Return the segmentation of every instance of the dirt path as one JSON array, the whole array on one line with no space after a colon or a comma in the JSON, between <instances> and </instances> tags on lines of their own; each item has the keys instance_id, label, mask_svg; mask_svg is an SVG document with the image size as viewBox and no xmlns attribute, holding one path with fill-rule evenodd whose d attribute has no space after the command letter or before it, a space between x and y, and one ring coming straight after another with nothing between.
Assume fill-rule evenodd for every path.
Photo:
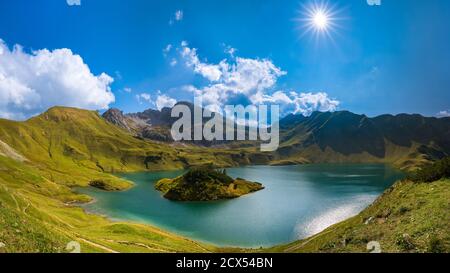
<instances>
[{"instance_id":1,"label":"dirt path","mask_svg":"<svg viewBox=\"0 0 450 273\"><path fill-rule=\"evenodd\" d=\"M295 245L284 250L284 252L290 253L295 251L295 250L299 249L315 239L320 235L321 236L329 233L333 231L331 230L328 231L319 233L314 236L310 238L306 241L301 243L302 244Z\"/></svg>"},{"instance_id":2,"label":"dirt path","mask_svg":"<svg viewBox=\"0 0 450 273\"><path fill-rule=\"evenodd\" d=\"M79 240L90 245L101 249L106 251L110 253L121 253L119 252L107 247L96 243L80 237L78 238L77 239Z\"/></svg>"}]
</instances>

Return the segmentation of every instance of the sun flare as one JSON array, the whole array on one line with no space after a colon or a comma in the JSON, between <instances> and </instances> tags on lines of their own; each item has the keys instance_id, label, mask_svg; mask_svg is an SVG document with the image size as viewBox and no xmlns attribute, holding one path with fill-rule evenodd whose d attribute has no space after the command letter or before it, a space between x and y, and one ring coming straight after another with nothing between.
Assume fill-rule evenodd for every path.
<instances>
[{"instance_id":1,"label":"sun flare","mask_svg":"<svg viewBox=\"0 0 450 273\"><path fill-rule=\"evenodd\" d=\"M298 28L302 31L302 37L308 34L312 34L315 38L319 38L321 36L325 36L332 39L331 34L336 31L337 28L339 28L338 21L342 19L337 17L337 16L340 11L336 9L336 6L330 6L327 2L323 2L320 4L316 4L304 5L299 12L296 21L299 22Z\"/></svg>"},{"instance_id":2,"label":"sun flare","mask_svg":"<svg viewBox=\"0 0 450 273\"><path fill-rule=\"evenodd\" d=\"M323 11L319 10L314 15L312 19L315 26L318 30L323 30L327 28L328 24L328 16Z\"/></svg>"}]
</instances>

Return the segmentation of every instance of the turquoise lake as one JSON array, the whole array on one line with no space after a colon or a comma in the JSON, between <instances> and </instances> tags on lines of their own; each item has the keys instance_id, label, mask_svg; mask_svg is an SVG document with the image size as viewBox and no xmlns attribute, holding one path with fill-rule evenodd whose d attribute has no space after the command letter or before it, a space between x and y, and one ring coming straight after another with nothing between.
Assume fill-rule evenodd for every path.
<instances>
[{"instance_id":1,"label":"turquoise lake","mask_svg":"<svg viewBox=\"0 0 450 273\"><path fill-rule=\"evenodd\" d=\"M314 164L312 165L286 166L252 166L227 169L229 175L263 183L266 189L237 199L211 202L175 202L164 199L159 192L154 189L154 185L160 178L172 178L184 173L179 171L125 174L121 176L134 182L136 187L124 192L107 192L91 188L78 190L93 197L97 201L83 206L87 211L104 215L114 220L124 220L145 223L197 240L223 246L255 247L276 245L307 237L319 232L327 227L357 214L370 204L387 188L404 175L402 173L386 165L374 164Z\"/></svg>"}]
</instances>

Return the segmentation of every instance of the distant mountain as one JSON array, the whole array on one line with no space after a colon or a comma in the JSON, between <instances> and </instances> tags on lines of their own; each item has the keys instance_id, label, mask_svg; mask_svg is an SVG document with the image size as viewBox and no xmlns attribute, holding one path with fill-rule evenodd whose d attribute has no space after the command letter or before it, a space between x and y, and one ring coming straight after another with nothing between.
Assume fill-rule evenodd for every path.
<instances>
[{"instance_id":1,"label":"distant mountain","mask_svg":"<svg viewBox=\"0 0 450 273\"><path fill-rule=\"evenodd\" d=\"M141 138L172 143L173 139L170 132L172 125L178 118L172 118L171 116L172 108L165 107L160 110L149 109L142 112L126 114L119 110L114 108L107 111L101 116L111 123L120 127ZM193 116L195 106L191 103L187 102L180 102L175 105L184 105L188 106ZM208 118L203 121L206 122Z\"/></svg>"},{"instance_id":2,"label":"distant mountain","mask_svg":"<svg viewBox=\"0 0 450 273\"><path fill-rule=\"evenodd\" d=\"M108 110L102 115L105 120L128 131L134 135L140 138L164 142L174 142L170 131L173 123L179 119L171 117L172 108L166 107L159 110L149 109L142 112L125 114L118 109L113 108ZM228 142L227 141L205 141L183 141L188 143L206 146L220 145ZM185 105L191 110L191 120L194 121L194 111L196 107L195 105L189 102L179 102L174 106L181 105ZM213 118L202 118L203 124L212 119ZM191 136L193 137L194 128L192 127ZM226 125L226 121L224 119L224 129ZM224 134L224 140L225 138L225 132Z\"/></svg>"},{"instance_id":3,"label":"distant mountain","mask_svg":"<svg viewBox=\"0 0 450 273\"><path fill-rule=\"evenodd\" d=\"M120 127L139 137L158 141L171 142L172 138L170 134L170 127L173 122L170 117L170 109L166 108L161 111L158 111L150 109L141 113L131 114L123 114L123 112L114 108L108 110L102 115L104 119L115 125Z\"/></svg>"},{"instance_id":4,"label":"distant mountain","mask_svg":"<svg viewBox=\"0 0 450 273\"><path fill-rule=\"evenodd\" d=\"M352 161L356 162L373 161L386 161L405 168L425 162L442 158L450 154L450 118L429 118L418 115L384 115L370 119L364 115L359 115L346 111L328 113L315 112L309 118L301 115L289 115L280 121L281 137L281 147L279 151L282 157L303 157L313 162L341 162Z\"/></svg>"},{"instance_id":5,"label":"distant mountain","mask_svg":"<svg viewBox=\"0 0 450 273\"><path fill-rule=\"evenodd\" d=\"M276 165L295 164L310 162L328 162L332 163L341 162L378 162L391 163L400 168L412 169L425 163L437 160L450 155L450 118L432 118L419 115L384 115L373 118L344 111L337 112L314 112L309 118L302 115L288 115L280 121L280 148L273 154L271 163ZM123 115L118 109L112 109L102 114L105 119L141 138L168 142L172 141L170 134L170 127L177 118L171 118L171 108L165 108L160 111L149 110L139 113ZM239 149L245 147L257 147L260 142L218 141L213 142L202 141L194 143L206 146L225 146L232 149ZM193 113L194 106L189 103L182 103L188 105Z\"/></svg>"}]
</instances>

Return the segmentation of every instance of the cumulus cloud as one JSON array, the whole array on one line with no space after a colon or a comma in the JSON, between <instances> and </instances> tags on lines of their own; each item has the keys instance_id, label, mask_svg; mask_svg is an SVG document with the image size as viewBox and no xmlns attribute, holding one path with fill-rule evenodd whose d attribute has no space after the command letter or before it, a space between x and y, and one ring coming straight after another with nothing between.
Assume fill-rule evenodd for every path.
<instances>
[{"instance_id":1,"label":"cumulus cloud","mask_svg":"<svg viewBox=\"0 0 450 273\"><path fill-rule=\"evenodd\" d=\"M299 94L295 92L291 92L291 97L293 97L293 102L295 106L295 110L294 113L300 113L306 116L312 115L310 114L315 111L326 112L335 112L340 104L338 100L333 99L329 97L327 93L322 92L314 93L301 93Z\"/></svg>"},{"instance_id":2,"label":"cumulus cloud","mask_svg":"<svg viewBox=\"0 0 450 273\"><path fill-rule=\"evenodd\" d=\"M177 102L177 100L166 95L160 93L162 92L158 91L158 95L156 101L156 108L159 110L163 109L165 107L173 107Z\"/></svg>"},{"instance_id":3,"label":"cumulus cloud","mask_svg":"<svg viewBox=\"0 0 450 273\"><path fill-rule=\"evenodd\" d=\"M157 110L161 110L165 107L173 107L177 102L177 100L168 96L168 95L164 94L159 90L153 95L155 95L157 99L152 99L151 95L147 93L142 93L135 96L140 105L141 104L146 103L156 107Z\"/></svg>"},{"instance_id":4,"label":"cumulus cloud","mask_svg":"<svg viewBox=\"0 0 450 273\"><path fill-rule=\"evenodd\" d=\"M186 65L192 68L194 72L209 80L212 83L203 88L196 90L197 95L203 95L205 100L209 102L224 102L234 95L242 94L248 96L252 95L252 93L260 92L273 87L279 77L285 75L286 72L277 67L269 59L250 59L237 57L234 63L230 63L225 59L216 65L201 61L197 53L197 49L188 47L187 43L182 43L181 55L185 61Z\"/></svg>"},{"instance_id":5,"label":"cumulus cloud","mask_svg":"<svg viewBox=\"0 0 450 273\"><path fill-rule=\"evenodd\" d=\"M106 74L94 75L88 66L79 55L74 54L70 49L56 49L52 51L45 49L34 51L30 53L25 52L21 46L17 45L10 50L4 42L0 39L0 117L14 119L24 119L37 114L53 106L69 106L95 110L108 108L110 103L114 102L115 98L110 88L113 78Z\"/></svg>"},{"instance_id":6,"label":"cumulus cloud","mask_svg":"<svg viewBox=\"0 0 450 273\"><path fill-rule=\"evenodd\" d=\"M222 74L222 69L220 65L209 64L205 62L201 62L197 54L197 49L194 48L192 49L188 47L186 42L182 42L182 47L181 54L185 61L187 66L193 68L194 71L199 74L211 81L217 81L221 78Z\"/></svg>"},{"instance_id":7,"label":"cumulus cloud","mask_svg":"<svg viewBox=\"0 0 450 273\"><path fill-rule=\"evenodd\" d=\"M285 71L273 64L272 60L266 59L255 59L235 57L231 63L225 59L216 64L209 63L201 60L197 53L197 49L189 47L186 41L181 44L181 55L187 66L191 68L197 74L210 81L208 85L197 88L193 86L189 86L182 88L186 91L192 92L197 96L201 96L205 104L210 104L213 109L217 109L230 102L244 104L279 104L283 113L299 113L305 115L309 115L314 111L336 111L340 103L339 101L331 98L324 92L299 92L273 91L279 78L287 74ZM226 47L228 54L235 54L236 50L231 47Z\"/></svg>"},{"instance_id":8,"label":"cumulus cloud","mask_svg":"<svg viewBox=\"0 0 450 273\"><path fill-rule=\"evenodd\" d=\"M278 91L270 95L258 93L253 97L253 102L257 104L263 104L267 103L280 105L283 112L287 112L297 114L301 114L305 116L309 116L315 111L328 112L328 111L332 112L337 110L340 104L341 103L337 100L330 98L327 93L323 92L311 93L313 92L303 93L299 93L292 91L288 93L284 91Z\"/></svg>"},{"instance_id":9,"label":"cumulus cloud","mask_svg":"<svg viewBox=\"0 0 450 273\"><path fill-rule=\"evenodd\" d=\"M142 104L144 103L142 102L152 103L151 96L150 94L146 93L140 93L142 94L138 94L135 96L139 103Z\"/></svg>"},{"instance_id":10,"label":"cumulus cloud","mask_svg":"<svg viewBox=\"0 0 450 273\"><path fill-rule=\"evenodd\" d=\"M81 4L81 0L66 0L67 4L70 6L80 6Z\"/></svg>"},{"instance_id":11,"label":"cumulus cloud","mask_svg":"<svg viewBox=\"0 0 450 273\"><path fill-rule=\"evenodd\" d=\"M450 110L443 110L445 111L440 111L439 114L438 112L436 116L440 118L445 117L450 117Z\"/></svg>"}]
</instances>

